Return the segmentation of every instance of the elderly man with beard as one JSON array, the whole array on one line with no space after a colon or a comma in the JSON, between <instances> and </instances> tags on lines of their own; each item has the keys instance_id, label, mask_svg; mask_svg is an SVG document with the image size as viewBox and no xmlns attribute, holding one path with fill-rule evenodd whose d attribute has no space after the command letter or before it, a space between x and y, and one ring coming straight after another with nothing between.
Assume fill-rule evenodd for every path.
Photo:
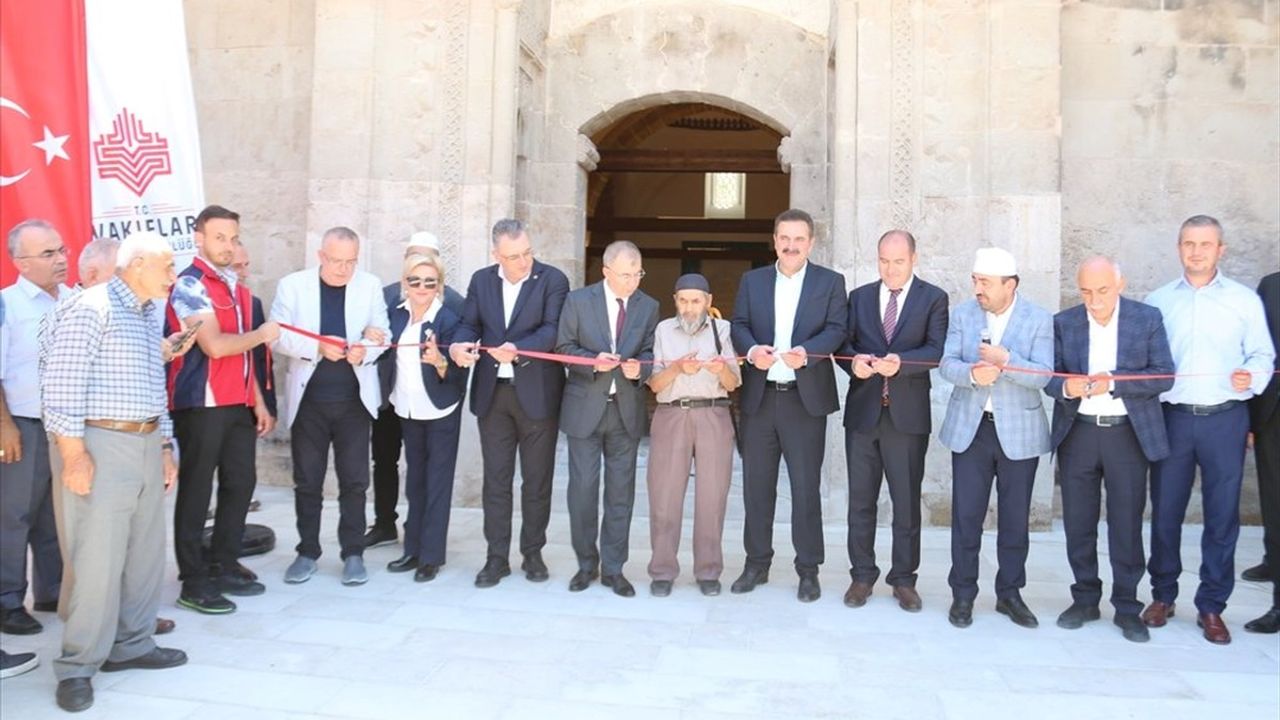
<instances>
[{"instance_id":1,"label":"elderly man with beard","mask_svg":"<svg viewBox=\"0 0 1280 720\"><path fill-rule=\"evenodd\" d=\"M676 281L674 296L678 314L659 323L655 331L653 371L648 383L657 396L658 405L651 424L647 478L652 556L648 568L653 596L668 596L680 570L677 556L682 526L682 513L692 459L697 458L694 521L694 576L703 595L717 595L721 591L719 577L723 569L722 533L732 468L734 434L728 394L742 383L731 340L729 323L708 316L713 298L707 280L700 274L685 274Z\"/></svg>"}]
</instances>

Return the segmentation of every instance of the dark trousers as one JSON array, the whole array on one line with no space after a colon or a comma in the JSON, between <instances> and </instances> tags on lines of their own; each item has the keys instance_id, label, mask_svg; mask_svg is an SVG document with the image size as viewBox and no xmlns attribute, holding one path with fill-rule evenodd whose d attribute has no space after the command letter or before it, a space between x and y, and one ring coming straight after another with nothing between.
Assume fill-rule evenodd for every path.
<instances>
[{"instance_id":1,"label":"dark trousers","mask_svg":"<svg viewBox=\"0 0 1280 720\"><path fill-rule=\"evenodd\" d=\"M208 570L202 550L202 536L212 496L215 471L218 477L215 521L209 561L225 567L234 567L239 557L247 512L256 486L256 422L251 408L242 405L236 406L185 409L172 412L174 433L179 449L179 476L174 511L174 548L184 593L198 594L207 588L199 587L208 581Z\"/></svg>"},{"instance_id":2,"label":"dark trousers","mask_svg":"<svg viewBox=\"0 0 1280 720\"><path fill-rule=\"evenodd\" d=\"M406 459L405 493L408 501L408 512L404 530L404 555L418 557L420 564L444 565L446 557L446 544L459 439L462 409L460 404L449 416L427 421L400 418L398 428L403 431Z\"/></svg>"},{"instance_id":3,"label":"dark trousers","mask_svg":"<svg viewBox=\"0 0 1280 720\"><path fill-rule=\"evenodd\" d=\"M825 452L826 416L814 417L807 412L797 390L780 391L767 386L759 410L742 416L741 425L745 451L743 460L744 538L747 567L770 567L773 556L773 526L776 508L779 461L785 460L790 481L792 510L791 525L796 569L800 572L815 572L824 559L824 549L820 489L821 469Z\"/></svg>"},{"instance_id":4,"label":"dark trousers","mask_svg":"<svg viewBox=\"0 0 1280 720\"><path fill-rule=\"evenodd\" d=\"M635 493L635 481L638 440L628 433L622 421L616 402L608 402L600 424L591 436L584 438L568 437L569 475L567 502L570 518L571 543L578 559L579 569L590 571L598 569L607 576L620 574L628 556L629 536ZM600 521L602 456L604 467L603 523Z\"/></svg>"},{"instance_id":5,"label":"dark trousers","mask_svg":"<svg viewBox=\"0 0 1280 720\"><path fill-rule=\"evenodd\" d=\"M1239 507L1245 449L1249 421L1245 403L1237 403L1229 409L1212 415L1198 416L1164 405L1164 415L1172 454L1153 465L1151 480L1152 518L1152 548L1148 566L1154 600L1172 604L1178 595L1178 578L1183 569L1180 552L1182 528L1198 465L1200 471L1204 525L1201 540L1200 584L1195 597L1195 604L1199 612L1221 614L1234 587L1234 555L1239 533Z\"/></svg>"},{"instance_id":6,"label":"dark trousers","mask_svg":"<svg viewBox=\"0 0 1280 720\"><path fill-rule=\"evenodd\" d=\"M1254 431L1254 445L1262 519L1264 530L1264 564L1271 570L1274 588L1274 605L1280 608L1280 409Z\"/></svg>"},{"instance_id":7,"label":"dark trousers","mask_svg":"<svg viewBox=\"0 0 1280 720\"><path fill-rule=\"evenodd\" d=\"M317 559L321 554L319 535L323 502L323 486L327 471L329 446L333 446L335 468L338 482L340 514L338 532L342 559L363 554L367 490L370 482L369 461L369 445L371 417L359 399L335 402L316 402L303 397L291 429L291 438L297 524L300 541L296 548L299 555Z\"/></svg>"},{"instance_id":8,"label":"dark trousers","mask_svg":"<svg viewBox=\"0 0 1280 720\"><path fill-rule=\"evenodd\" d=\"M1005 599L1015 596L1026 583L1025 564L1029 546L1028 525L1032 490L1039 457L1019 460L1008 459L1001 446L994 423L984 419L980 423L972 444L962 453L953 453L952 523L951 544L952 566L948 580L955 599L972 601L978 594L979 560L984 524L989 504L993 478L997 488L997 547L998 569L995 584L997 598Z\"/></svg>"},{"instance_id":9,"label":"dark trousers","mask_svg":"<svg viewBox=\"0 0 1280 720\"><path fill-rule=\"evenodd\" d=\"M889 585L915 587L920 559L921 491L929 435L903 433L895 428L887 407L882 409L877 425L868 432L846 430L846 455L848 463L848 549L852 580L872 584L880 577L874 547L877 524L877 510L882 478L887 481L892 507L892 566L885 580Z\"/></svg>"},{"instance_id":10,"label":"dark trousers","mask_svg":"<svg viewBox=\"0 0 1280 720\"><path fill-rule=\"evenodd\" d=\"M508 561L512 536L513 486L517 449L520 458L522 524L520 536L520 551L524 555L540 551L546 543L546 529L549 521L559 419L553 416L539 420L530 419L521 407L513 385L497 384L489 413L478 419L483 465L482 504L484 516L484 533L488 546L488 558Z\"/></svg>"},{"instance_id":11,"label":"dark trousers","mask_svg":"<svg viewBox=\"0 0 1280 720\"><path fill-rule=\"evenodd\" d=\"M396 510L399 497L399 465L402 437L401 420L392 407L388 405L380 410L377 418L373 421L371 446L373 466L374 526L394 530L399 516Z\"/></svg>"},{"instance_id":12,"label":"dark trousers","mask_svg":"<svg viewBox=\"0 0 1280 720\"><path fill-rule=\"evenodd\" d=\"M1071 590L1074 602L1096 606L1101 602L1102 586L1098 571L1097 540L1102 487L1105 482L1108 547L1113 577L1111 600L1117 615L1138 615L1144 606L1137 598L1137 587L1145 569L1142 529L1143 516L1146 506L1148 463L1131 425L1101 427L1085 422L1075 422L1057 450L1068 558L1075 580Z\"/></svg>"},{"instance_id":13,"label":"dark trousers","mask_svg":"<svg viewBox=\"0 0 1280 720\"><path fill-rule=\"evenodd\" d=\"M0 464L0 607L11 609L23 606L27 589L27 561L29 547L33 561L31 574L33 600L37 602L58 602L63 568L54 515L48 437L40 420L23 417L13 417L19 433L22 451L21 462Z\"/></svg>"}]
</instances>

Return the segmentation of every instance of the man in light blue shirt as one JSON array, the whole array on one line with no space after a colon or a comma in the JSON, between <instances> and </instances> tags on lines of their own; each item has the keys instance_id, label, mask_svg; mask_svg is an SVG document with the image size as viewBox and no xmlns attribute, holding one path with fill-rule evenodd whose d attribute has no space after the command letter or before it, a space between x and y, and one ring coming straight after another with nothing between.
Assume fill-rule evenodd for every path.
<instances>
[{"instance_id":1,"label":"man in light blue shirt","mask_svg":"<svg viewBox=\"0 0 1280 720\"><path fill-rule=\"evenodd\" d=\"M1211 216L1195 215L1181 225L1177 246L1184 270L1183 276L1153 292L1146 300L1162 312L1178 377L1170 390L1160 395L1172 454L1153 465L1151 481L1152 515L1152 546L1148 569L1151 577L1153 600L1142 616L1148 627L1162 627L1173 613L1182 566L1180 554L1181 528L1198 466L1201 476L1204 524L1199 586L1195 598L1199 625L1210 643L1229 644L1231 636L1221 616L1234 585L1234 553L1239 531L1239 502L1249 418L1245 400L1261 392L1270 380L1275 355L1259 296L1246 286L1224 277L1216 266L1225 249L1221 224Z\"/></svg>"}]
</instances>

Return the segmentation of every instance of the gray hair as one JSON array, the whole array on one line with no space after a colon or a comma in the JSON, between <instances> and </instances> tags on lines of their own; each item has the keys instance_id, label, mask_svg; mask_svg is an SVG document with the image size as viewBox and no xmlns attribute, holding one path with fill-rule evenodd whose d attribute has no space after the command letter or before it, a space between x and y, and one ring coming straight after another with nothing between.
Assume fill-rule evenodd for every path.
<instances>
[{"instance_id":1,"label":"gray hair","mask_svg":"<svg viewBox=\"0 0 1280 720\"><path fill-rule=\"evenodd\" d=\"M1120 264L1113 258L1103 255L1096 255L1085 259L1080 265L1080 271L1091 265L1104 264L1108 266L1112 269L1115 281L1118 282L1123 279L1123 275Z\"/></svg>"},{"instance_id":2,"label":"gray hair","mask_svg":"<svg viewBox=\"0 0 1280 720\"><path fill-rule=\"evenodd\" d=\"M492 230L492 246L496 247L502 237L516 238L527 232L526 226L522 221L512 218L503 218L495 223Z\"/></svg>"},{"instance_id":3,"label":"gray hair","mask_svg":"<svg viewBox=\"0 0 1280 720\"><path fill-rule=\"evenodd\" d=\"M17 224L8 232L7 239L7 246L11 258L16 258L19 254L20 237L23 231L30 229L40 229L49 231L57 234L57 231L51 223L45 220L37 218L32 218L21 221Z\"/></svg>"},{"instance_id":4,"label":"gray hair","mask_svg":"<svg viewBox=\"0 0 1280 720\"><path fill-rule=\"evenodd\" d=\"M84 276L93 264L118 252L121 242L108 238L99 238L86 245L81 251L78 261L78 267L80 275Z\"/></svg>"},{"instance_id":5,"label":"gray hair","mask_svg":"<svg viewBox=\"0 0 1280 720\"><path fill-rule=\"evenodd\" d=\"M169 242L157 233L150 231L130 233L120 244L117 254L116 264L117 270L122 270L127 268L133 260L163 254L172 254L173 250Z\"/></svg>"},{"instance_id":6,"label":"gray hair","mask_svg":"<svg viewBox=\"0 0 1280 720\"><path fill-rule=\"evenodd\" d=\"M611 243L604 249L602 261L605 266L610 265L621 256L625 256L632 257L638 260L642 258L640 250L634 243L624 240L619 240Z\"/></svg>"},{"instance_id":7,"label":"gray hair","mask_svg":"<svg viewBox=\"0 0 1280 720\"><path fill-rule=\"evenodd\" d=\"M352 229L345 226L334 226L325 231L322 236L322 243L327 239L331 238L350 241L359 242L359 235Z\"/></svg>"},{"instance_id":8,"label":"gray hair","mask_svg":"<svg viewBox=\"0 0 1280 720\"><path fill-rule=\"evenodd\" d=\"M1221 242L1223 237L1223 229L1221 223L1215 218L1211 216L1202 214L1198 214L1190 217L1185 220L1180 227L1178 235L1179 241L1185 229L1197 227L1212 227L1216 229L1218 234L1219 242Z\"/></svg>"}]
</instances>

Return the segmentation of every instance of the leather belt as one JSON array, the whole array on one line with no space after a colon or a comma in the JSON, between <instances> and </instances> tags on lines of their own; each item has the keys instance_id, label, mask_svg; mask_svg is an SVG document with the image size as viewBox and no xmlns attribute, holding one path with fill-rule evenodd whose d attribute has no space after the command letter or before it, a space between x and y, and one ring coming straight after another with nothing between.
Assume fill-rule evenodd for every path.
<instances>
[{"instance_id":1,"label":"leather belt","mask_svg":"<svg viewBox=\"0 0 1280 720\"><path fill-rule=\"evenodd\" d=\"M495 382L500 385L514 385L514 379L510 378L498 377Z\"/></svg>"},{"instance_id":2,"label":"leather belt","mask_svg":"<svg viewBox=\"0 0 1280 720\"><path fill-rule=\"evenodd\" d=\"M1187 413L1198 416L1205 416L1212 415L1229 410L1242 402L1238 400L1230 400L1222 403L1211 405L1181 404L1165 403L1169 408L1176 411Z\"/></svg>"},{"instance_id":3,"label":"leather belt","mask_svg":"<svg viewBox=\"0 0 1280 720\"><path fill-rule=\"evenodd\" d=\"M158 427L158 417L142 421L124 421L108 419L85 419L84 424L91 427L121 432L145 435L154 432Z\"/></svg>"},{"instance_id":4,"label":"leather belt","mask_svg":"<svg viewBox=\"0 0 1280 720\"><path fill-rule=\"evenodd\" d=\"M993 412L988 411L984 411L982 418L984 421L991 422L995 422L995 417Z\"/></svg>"},{"instance_id":5,"label":"leather belt","mask_svg":"<svg viewBox=\"0 0 1280 720\"><path fill-rule=\"evenodd\" d=\"M728 398L691 398L661 403L657 403L662 406L677 407L681 409L691 409L707 407L729 407L731 403Z\"/></svg>"},{"instance_id":6,"label":"leather belt","mask_svg":"<svg viewBox=\"0 0 1280 720\"><path fill-rule=\"evenodd\" d=\"M787 382L766 381L765 386L768 388L781 392L785 392L794 390L798 384L795 381Z\"/></svg>"},{"instance_id":7,"label":"leather belt","mask_svg":"<svg viewBox=\"0 0 1280 720\"><path fill-rule=\"evenodd\" d=\"M1126 415L1115 415L1107 416L1099 415L1077 414L1075 419L1099 427L1110 427L1130 425L1130 418Z\"/></svg>"}]
</instances>

